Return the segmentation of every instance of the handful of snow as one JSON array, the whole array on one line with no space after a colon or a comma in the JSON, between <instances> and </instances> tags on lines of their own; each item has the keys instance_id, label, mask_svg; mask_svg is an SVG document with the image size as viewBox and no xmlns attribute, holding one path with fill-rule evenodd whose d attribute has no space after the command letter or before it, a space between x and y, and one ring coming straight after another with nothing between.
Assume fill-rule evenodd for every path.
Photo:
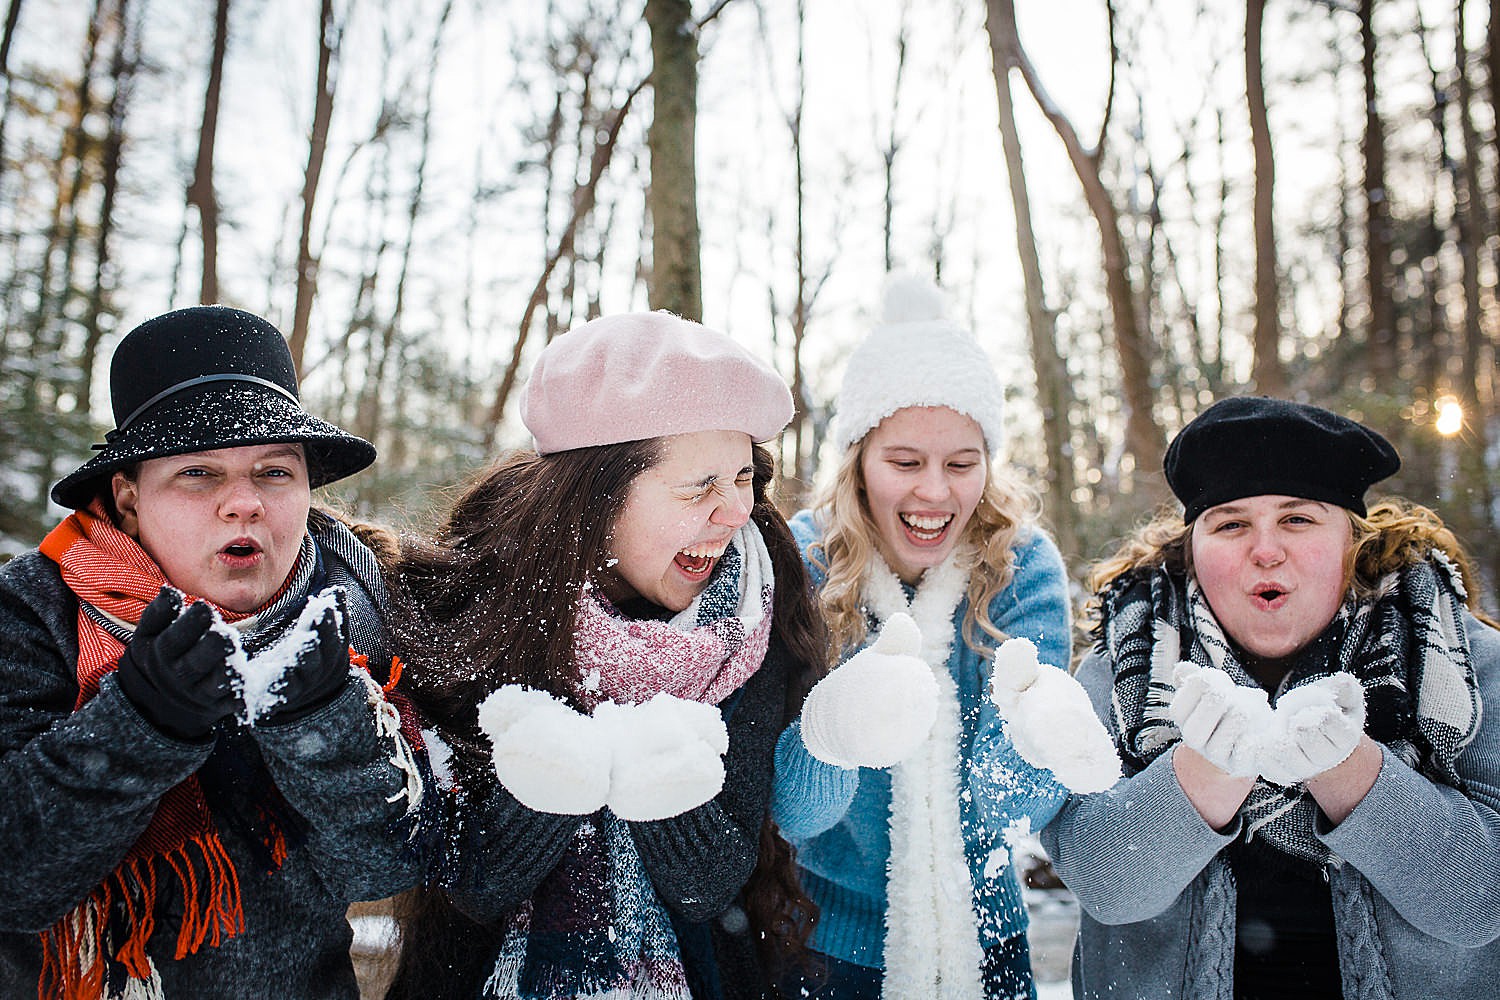
<instances>
[{"instance_id":1,"label":"handful of snow","mask_svg":"<svg viewBox=\"0 0 1500 1000\"><path fill-rule=\"evenodd\" d=\"M725 773L722 757L728 750L728 732L717 707L660 693L647 702L632 705L604 702L596 707L594 719L606 734L613 751L606 805L620 818L629 821L652 821L679 815L712 799L722 789Z\"/></svg>"},{"instance_id":2,"label":"handful of snow","mask_svg":"<svg viewBox=\"0 0 1500 1000\"><path fill-rule=\"evenodd\" d=\"M1120 759L1108 732L1095 714L1086 692L1076 679L1066 671L1040 662L1035 644L1021 636L1006 640L996 652L992 671L991 696L1005 722L1006 732L1020 756L1033 766L1050 770L1059 782L1075 793L1099 792L1110 788L1122 774Z\"/></svg>"},{"instance_id":3,"label":"handful of snow","mask_svg":"<svg viewBox=\"0 0 1500 1000\"><path fill-rule=\"evenodd\" d=\"M1168 716L1179 729L1184 743L1221 771L1236 777L1253 777L1258 774L1265 737L1276 728L1275 716L1265 692L1259 688L1239 685L1222 669L1204 667L1190 661L1178 661L1173 670L1173 680L1176 690L1168 707Z\"/></svg>"},{"instance_id":4,"label":"handful of snow","mask_svg":"<svg viewBox=\"0 0 1500 1000\"><path fill-rule=\"evenodd\" d=\"M1283 786L1301 783L1343 762L1354 750L1363 734L1366 713L1365 692L1359 680L1351 673L1340 671L1289 691L1280 697L1274 712L1276 724L1267 735L1260 752L1260 772L1267 780Z\"/></svg>"},{"instance_id":5,"label":"handful of snow","mask_svg":"<svg viewBox=\"0 0 1500 1000\"><path fill-rule=\"evenodd\" d=\"M239 719L245 726L252 726L282 702L289 674L304 654L317 649L321 640L316 627L327 610L333 609L336 624L342 632L343 616L337 588L329 588L309 598L291 630L274 644L251 658L244 650L238 632L216 615L211 630L226 637L232 646L228 662L231 669L233 687L243 706Z\"/></svg>"},{"instance_id":6,"label":"handful of snow","mask_svg":"<svg viewBox=\"0 0 1500 1000\"><path fill-rule=\"evenodd\" d=\"M581 714L547 692L506 684L489 695L478 707L478 725L491 742L493 767L502 785L522 804L537 812L570 815L587 815L603 807L609 788L612 751L606 733L591 717Z\"/></svg>"},{"instance_id":7,"label":"handful of snow","mask_svg":"<svg viewBox=\"0 0 1500 1000\"><path fill-rule=\"evenodd\" d=\"M801 718L801 734L808 751L817 759L849 770L858 767L885 768L904 760L926 740L936 717L938 691L931 667L919 657L923 637L911 616L900 612L891 616L874 643L853 655L817 683L804 701Z\"/></svg>"}]
</instances>

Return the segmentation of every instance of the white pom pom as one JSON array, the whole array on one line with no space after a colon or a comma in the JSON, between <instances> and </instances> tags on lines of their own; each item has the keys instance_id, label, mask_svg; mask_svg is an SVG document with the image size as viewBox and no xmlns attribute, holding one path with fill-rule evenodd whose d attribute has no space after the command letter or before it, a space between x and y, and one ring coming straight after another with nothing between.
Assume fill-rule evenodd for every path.
<instances>
[{"instance_id":1,"label":"white pom pom","mask_svg":"<svg viewBox=\"0 0 1500 1000\"><path fill-rule=\"evenodd\" d=\"M940 289L927 278L913 274L892 274L886 284L882 323L886 325L925 322L945 319L948 315L947 301Z\"/></svg>"}]
</instances>

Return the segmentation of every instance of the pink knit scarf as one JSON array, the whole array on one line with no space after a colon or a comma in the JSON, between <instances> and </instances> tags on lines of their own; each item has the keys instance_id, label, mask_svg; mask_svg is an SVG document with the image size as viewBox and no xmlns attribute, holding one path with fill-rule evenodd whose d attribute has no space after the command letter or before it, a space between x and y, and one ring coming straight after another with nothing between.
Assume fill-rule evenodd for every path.
<instances>
[{"instance_id":1,"label":"pink knit scarf","mask_svg":"<svg viewBox=\"0 0 1500 1000\"><path fill-rule=\"evenodd\" d=\"M759 531L752 520L735 535L704 591L684 610L668 621L628 619L619 616L595 589L585 593L580 603L576 647L584 699L591 706L602 699L634 705L663 692L688 700L716 705L740 687L759 667L767 651L771 626L774 581L769 554Z\"/></svg>"}]
</instances>

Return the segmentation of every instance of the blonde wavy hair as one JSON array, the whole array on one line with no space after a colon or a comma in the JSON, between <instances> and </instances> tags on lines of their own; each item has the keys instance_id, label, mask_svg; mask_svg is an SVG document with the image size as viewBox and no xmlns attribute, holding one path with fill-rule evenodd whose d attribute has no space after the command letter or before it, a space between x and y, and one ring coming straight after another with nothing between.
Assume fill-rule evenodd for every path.
<instances>
[{"instance_id":1,"label":"blonde wavy hair","mask_svg":"<svg viewBox=\"0 0 1500 1000\"><path fill-rule=\"evenodd\" d=\"M1500 623L1479 609L1480 582L1471 560L1454 534L1432 509L1395 496L1374 503L1364 517L1346 510L1351 526L1351 544L1345 555L1344 584L1362 598L1373 595L1383 577L1426 559L1435 551L1443 553L1458 569L1466 595L1466 606L1476 617L1492 627L1500 628ZM1125 541L1120 549L1091 569L1086 583L1096 596L1118 577L1137 570L1159 568L1186 575L1192 574L1191 545L1192 526L1184 523L1180 511L1163 510Z\"/></svg>"},{"instance_id":2,"label":"blonde wavy hair","mask_svg":"<svg viewBox=\"0 0 1500 1000\"><path fill-rule=\"evenodd\" d=\"M826 528L822 540L809 548L808 556L827 576L819 597L829 632L831 660L836 661L844 651L862 644L867 636L867 613L862 594L865 571L879 551L879 535L869 510L862 469L868 435L847 449L832 483L815 506L815 514ZM979 551L966 594L968 605L962 628L963 639L974 650L984 655L1007 637L989 618L989 604L1012 580L1014 559L1011 547L1022 528L1037 517L1041 509L1039 496L986 457L986 483L960 542L974 545Z\"/></svg>"}]
</instances>

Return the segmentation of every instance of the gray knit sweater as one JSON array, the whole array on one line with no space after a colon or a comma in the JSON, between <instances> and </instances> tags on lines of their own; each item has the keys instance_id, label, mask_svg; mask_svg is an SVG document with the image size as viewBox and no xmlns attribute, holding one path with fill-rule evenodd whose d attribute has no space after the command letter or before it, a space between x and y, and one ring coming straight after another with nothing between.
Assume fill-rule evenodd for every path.
<instances>
[{"instance_id":1,"label":"gray knit sweater","mask_svg":"<svg viewBox=\"0 0 1500 1000\"><path fill-rule=\"evenodd\" d=\"M1328 869L1345 1000L1490 1000L1500 980L1500 714L1500 634L1471 617L1465 619L1485 713L1479 732L1455 762L1470 794L1429 781L1386 751L1380 775L1362 803L1337 827L1320 826L1316 834L1343 863ZM1237 824L1221 833L1207 826L1182 791L1167 752L1105 793L1073 797L1041 837L1060 877L1076 893L1084 909L1073 965L1074 995L1079 998L1165 997L1222 1000L1232 997L1236 901L1233 879L1221 850L1241 832ZM1077 671L1100 718L1109 723L1113 673L1096 652Z\"/></svg>"},{"instance_id":2,"label":"gray knit sweater","mask_svg":"<svg viewBox=\"0 0 1500 1000\"><path fill-rule=\"evenodd\" d=\"M37 996L41 932L70 911L115 869L150 821L160 796L204 765L215 743L182 743L155 730L122 695L112 677L105 677L98 695L76 711L77 603L52 561L33 550L0 567L0 786L6 790L0 832L0 997ZM217 831L236 867L243 898L245 931L178 961L172 957L181 908L180 886L167 865L158 865L157 929L147 944L168 998L354 1000L358 995L349 954L351 931L344 915L349 901L387 896L416 882L416 865L403 856L405 800L387 801L405 787L405 775L392 765L393 741L379 736L363 682L352 677L341 695L318 712L287 725L261 727L241 746L252 784L271 781L307 825L306 839L276 872L267 872L253 861L246 834L215 812ZM330 581L348 588L350 616L379 629L378 584L333 554L359 545L342 525L319 522L317 535Z\"/></svg>"}]
</instances>

